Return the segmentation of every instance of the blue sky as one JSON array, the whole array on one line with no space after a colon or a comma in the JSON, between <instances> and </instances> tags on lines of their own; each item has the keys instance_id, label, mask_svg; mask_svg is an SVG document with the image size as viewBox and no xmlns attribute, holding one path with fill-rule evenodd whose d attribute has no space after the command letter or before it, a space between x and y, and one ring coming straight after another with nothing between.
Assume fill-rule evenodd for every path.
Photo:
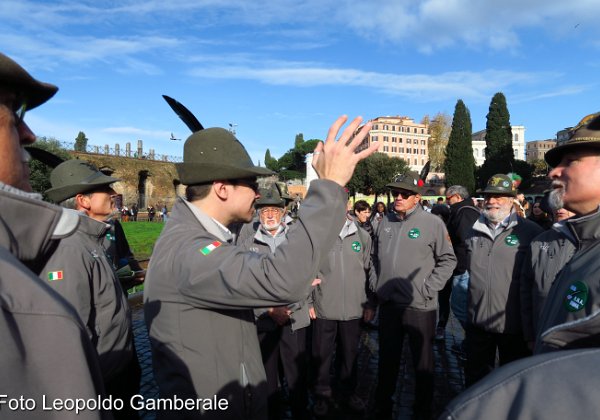
<instances>
[{"instance_id":1,"label":"blue sky","mask_svg":"<svg viewBox=\"0 0 600 420\"><path fill-rule=\"evenodd\" d=\"M146 150L153 147L157 153L182 156L183 142L168 140L171 133L184 140L190 133L161 97L162 93L173 97L188 107L206 127L236 125L238 136L255 161L262 160L267 147L276 158L292 147L296 133L303 133L305 139L324 137L330 124L341 114L360 115L367 119L388 115L406 115L418 121L427 114L442 112L452 115L457 99L463 99L470 111L475 132L483 128L491 97L499 90L506 95L512 124L526 126L526 141L553 138L558 130L575 125L585 114L600 111L600 26L596 23L600 0L399 0L377 1L332 0L179 0L59 1L1 0L0 5L0 50L20 63L37 78L60 86L57 96L25 117L36 134L72 142L79 131L85 131L90 143L99 145L143 141Z\"/></svg>"}]
</instances>

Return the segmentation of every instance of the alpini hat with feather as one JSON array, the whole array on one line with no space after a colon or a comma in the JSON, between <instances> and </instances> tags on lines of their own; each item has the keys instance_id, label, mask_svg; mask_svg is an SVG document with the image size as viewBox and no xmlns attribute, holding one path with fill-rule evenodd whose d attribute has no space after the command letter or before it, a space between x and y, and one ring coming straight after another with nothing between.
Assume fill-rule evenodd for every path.
<instances>
[{"instance_id":1,"label":"alpini hat with feather","mask_svg":"<svg viewBox=\"0 0 600 420\"><path fill-rule=\"evenodd\" d=\"M183 163L177 163L176 166L181 182L186 185L200 184L218 180L239 179L272 175L273 172L263 167L255 166L245 148L231 132L222 128L215 127L201 130L194 133L187 139L184 146Z\"/></svg>"},{"instance_id":2,"label":"alpini hat with feather","mask_svg":"<svg viewBox=\"0 0 600 420\"><path fill-rule=\"evenodd\" d=\"M591 114L582 119L577 126L573 127L569 132L569 139L564 143L549 150L545 155L545 160L550 166L555 167L559 164L564 154L576 149L583 147L592 148L597 148L600 155L600 111L599 113Z\"/></svg>"}]
</instances>

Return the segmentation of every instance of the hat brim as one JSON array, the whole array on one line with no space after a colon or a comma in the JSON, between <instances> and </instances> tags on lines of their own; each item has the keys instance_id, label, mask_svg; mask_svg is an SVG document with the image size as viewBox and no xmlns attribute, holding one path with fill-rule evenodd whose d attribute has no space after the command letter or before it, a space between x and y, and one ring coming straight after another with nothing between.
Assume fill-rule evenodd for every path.
<instances>
[{"instance_id":1,"label":"hat brim","mask_svg":"<svg viewBox=\"0 0 600 420\"><path fill-rule=\"evenodd\" d=\"M502 190L486 188L485 189L481 189L476 191L476 193L481 194L498 195L505 196L516 197L517 193L517 191L507 192L506 190Z\"/></svg>"},{"instance_id":2,"label":"hat brim","mask_svg":"<svg viewBox=\"0 0 600 420\"><path fill-rule=\"evenodd\" d=\"M594 140L586 140L575 141L571 140L568 144L564 144L553 148L547 151L544 157L545 161L553 168L558 166L564 155L565 154L573 150L583 147L600 149L600 139Z\"/></svg>"},{"instance_id":3,"label":"hat brim","mask_svg":"<svg viewBox=\"0 0 600 420\"><path fill-rule=\"evenodd\" d=\"M181 183L185 185L189 185L200 184L217 180L226 180L268 176L274 174L274 172L266 168L254 166L246 167L237 167L225 165L217 163L175 163Z\"/></svg>"},{"instance_id":4,"label":"hat brim","mask_svg":"<svg viewBox=\"0 0 600 420\"><path fill-rule=\"evenodd\" d=\"M408 191L414 194L421 194L421 189L417 186L411 185L407 183L399 182L395 182L397 183L391 183L386 185L386 188L388 188L392 190L401 190Z\"/></svg>"},{"instance_id":5,"label":"hat brim","mask_svg":"<svg viewBox=\"0 0 600 420\"><path fill-rule=\"evenodd\" d=\"M115 182L121 181L120 179L111 177L100 173L100 175L85 182L53 188L46 190L46 194L50 200L56 203L59 203L65 200L80 194L88 193L103 186L107 186Z\"/></svg>"}]
</instances>

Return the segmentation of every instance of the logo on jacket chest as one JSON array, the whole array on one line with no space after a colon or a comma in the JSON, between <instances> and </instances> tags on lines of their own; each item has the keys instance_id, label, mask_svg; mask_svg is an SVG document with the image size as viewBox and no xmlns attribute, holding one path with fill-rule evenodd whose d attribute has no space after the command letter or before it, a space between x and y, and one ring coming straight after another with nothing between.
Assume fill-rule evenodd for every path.
<instances>
[{"instance_id":1,"label":"logo on jacket chest","mask_svg":"<svg viewBox=\"0 0 600 420\"><path fill-rule=\"evenodd\" d=\"M360 252L362 248L362 246L360 242L356 241L354 241L351 245L352 250L355 252Z\"/></svg>"},{"instance_id":2,"label":"logo on jacket chest","mask_svg":"<svg viewBox=\"0 0 600 420\"><path fill-rule=\"evenodd\" d=\"M566 293L563 301L565 309L570 312L575 312L580 310L584 308L587 302L589 294L588 288L586 284L580 281L576 281L570 285Z\"/></svg>"},{"instance_id":3,"label":"logo on jacket chest","mask_svg":"<svg viewBox=\"0 0 600 420\"><path fill-rule=\"evenodd\" d=\"M416 239L420 237L420 230L417 228L412 228L408 233L408 237L412 239Z\"/></svg>"},{"instance_id":4,"label":"logo on jacket chest","mask_svg":"<svg viewBox=\"0 0 600 420\"><path fill-rule=\"evenodd\" d=\"M519 245L519 240L517 236L518 235L510 234L505 239L505 244L512 247L512 246L516 246Z\"/></svg>"}]
</instances>

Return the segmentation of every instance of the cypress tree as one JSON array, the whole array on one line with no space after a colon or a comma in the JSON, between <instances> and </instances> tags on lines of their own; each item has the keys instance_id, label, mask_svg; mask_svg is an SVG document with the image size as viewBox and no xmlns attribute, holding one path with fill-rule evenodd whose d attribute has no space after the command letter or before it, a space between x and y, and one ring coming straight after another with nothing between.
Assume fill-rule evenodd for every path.
<instances>
[{"instance_id":1,"label":"cypress tree","mask_svg":"<svg viewBox=\"0 0 600 420\"><path fill-rule=\"evenodd\" d=\"M473 156L472 139L472 125L469 111L462 100L459 99L455 107L452 124L451 131L445 153L444 168L447 186L456 185L461 185L468 189L472 194L475 189L475 160Z\"/></svg>"},{"instance_id":2,"label":"cypress tree","mask_svg":"<svg viewBox=\"0 0 600 420\"><path fill-rule=\"evenodd\" d=\"M486 142L485 156L486 158L479 172L479 183L483 186L491 176L497 173L507 173L512 172L515 160L512 145L512 131L510 123L510 116L507 107L505 96L500 92L494 95L490 104L489 111L487 115L486 132L485 138Z\"/></svg>"}]
</instances>

